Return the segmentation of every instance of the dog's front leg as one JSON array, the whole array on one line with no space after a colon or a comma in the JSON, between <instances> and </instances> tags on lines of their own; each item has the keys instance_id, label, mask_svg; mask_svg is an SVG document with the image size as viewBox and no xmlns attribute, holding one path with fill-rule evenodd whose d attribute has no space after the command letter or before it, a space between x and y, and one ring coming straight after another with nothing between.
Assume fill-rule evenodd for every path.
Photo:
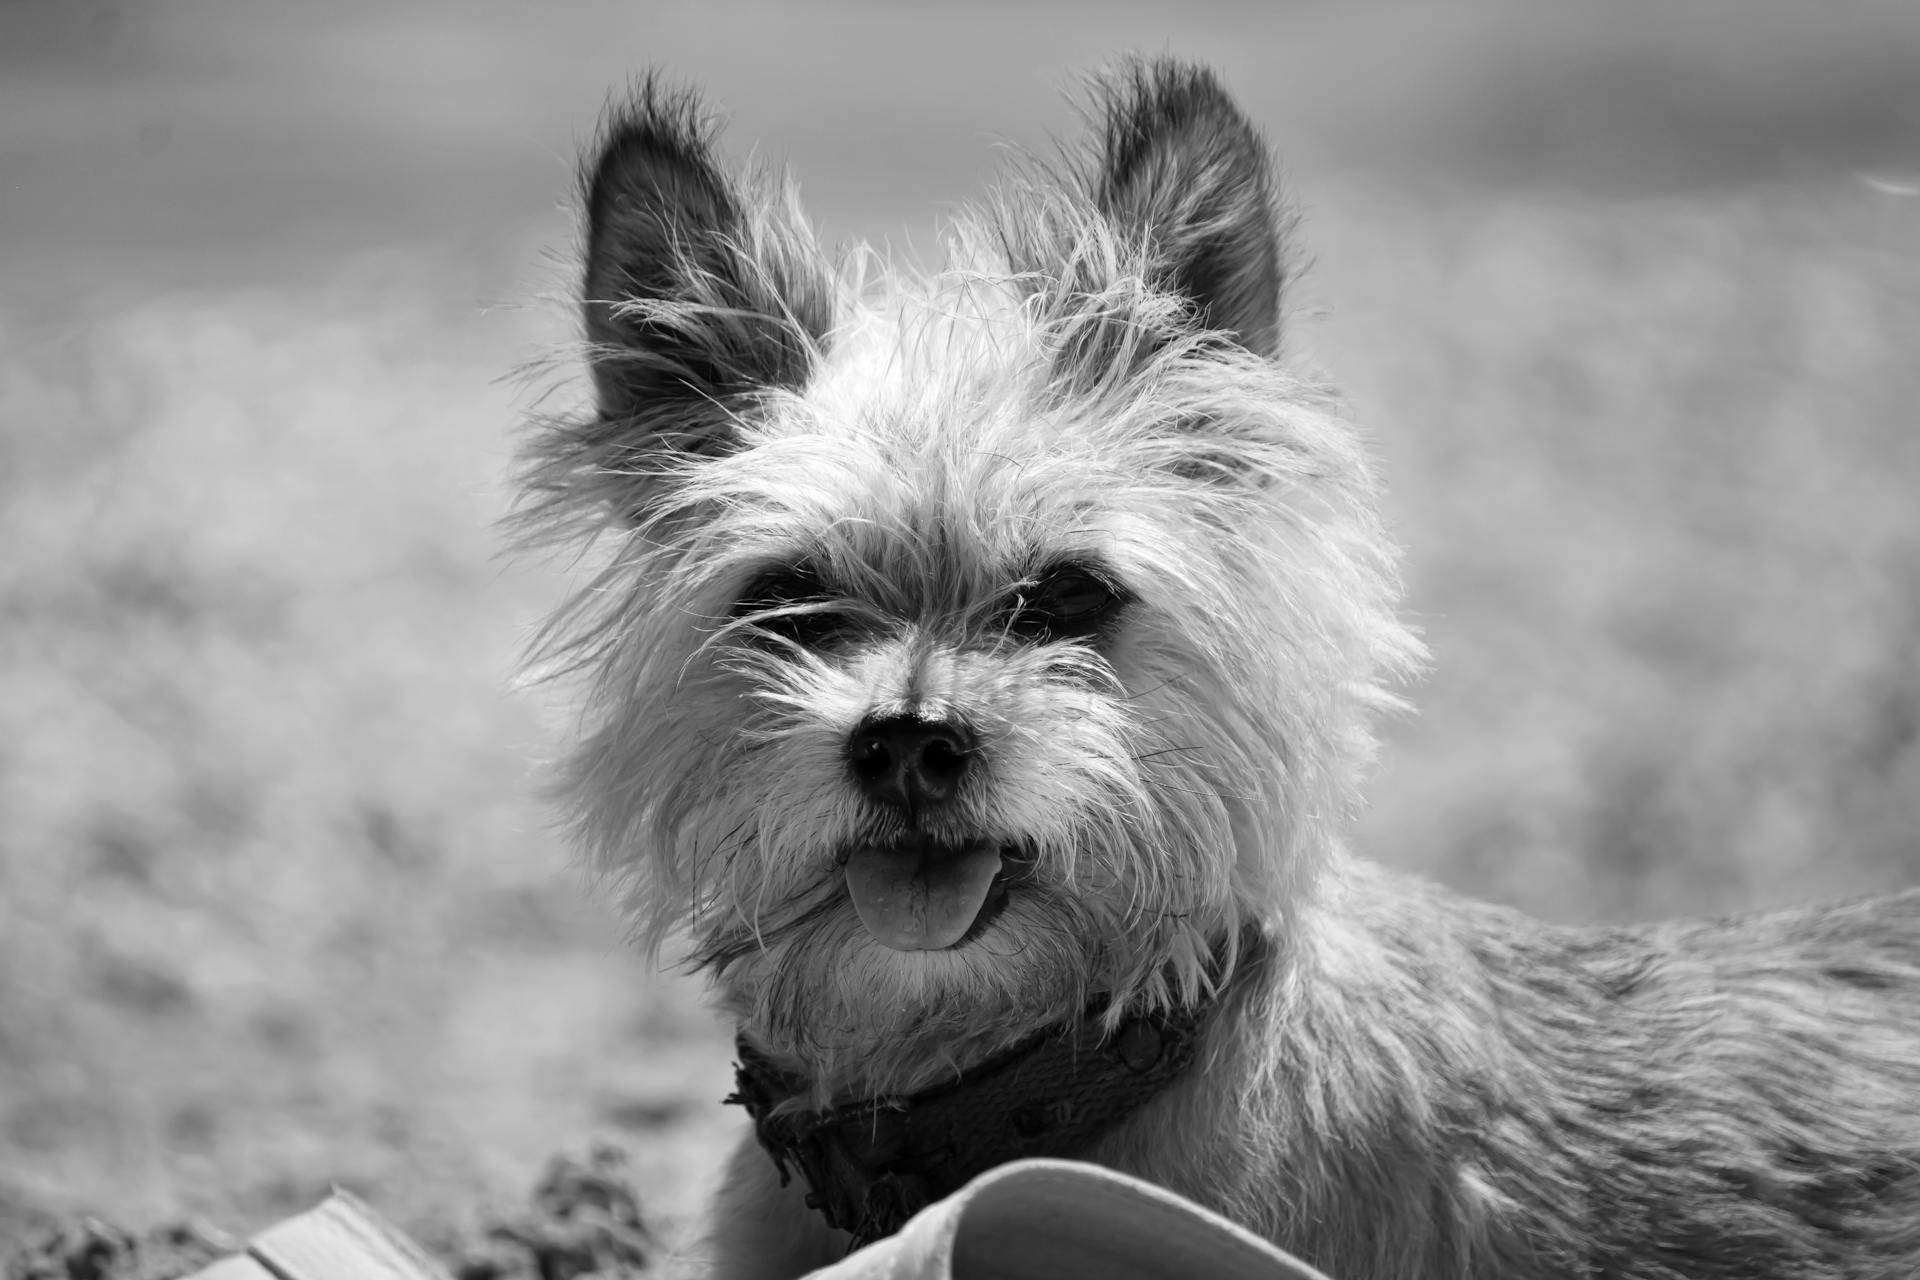
<instances>
[{"instance_id":1,"label":"dog's front leg","mask_svg":"<svg viewBox=\"0 0 1920 1280\"><path fill-rule=\"evenodd\" d=\"M851 1237L830 1227L805 1204L806 1186L797 1177L783 1187L778 1172L749 1129L730 1156L699 1241L676 1274L720 1280L789 1280L839 1260L847 1254Z\"/></svg>"}]
</instances>

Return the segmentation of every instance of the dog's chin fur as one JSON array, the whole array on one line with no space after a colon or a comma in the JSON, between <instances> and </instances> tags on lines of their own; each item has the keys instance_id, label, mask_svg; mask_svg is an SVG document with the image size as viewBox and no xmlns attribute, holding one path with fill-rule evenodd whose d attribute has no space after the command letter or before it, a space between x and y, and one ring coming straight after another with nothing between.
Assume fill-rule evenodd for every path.
<instances>
[{"instance_id":1,"label":"dog's chin fur","mask_svg":"<svg viewBox=\"0 0 1920 1280\"><path fill-rule=\"evenodd\" d=\"M957 947L903 953L875 941L850 909L838 909L761 950L750 950L720 973L723 1007L760 1048L794 1068L812 1083L818 1106L857 1097L918 1091L1004 1049L1037 1029L1078 1015L1099 972L1100 958L1070 910L1052 910L1016 895L996 919Z\"/></svg>"},{"instance_id":2,"label":"dog's chin fur","mask_svg":"<svg viewBox=\"0 0 1920 1280\"><path fill-rule=\"evenodd\" d=\"M1193 1071L1087 1153L1190 1193L1350 1280L1427 1277L1904 1277L1920 1274L1920 898L1765 922L1635 932L1554 930L1369 868L1344 850L1380 715L1423 657L1400 616L1396 563L1365 454L1328 389L1281 363L1282 230L1264 145L1207 72L1164 60L1124 64L1099 90L1095 145L1053 167L1030 163L982 208L958 216L944 271L893 271L861 252L829 264L787 190L723 171L694 101L649 82L612 115L586 170L585 318L595 411L540 424L525 471L527 536L608 547L600 572L552 622L542 661L584 679L588 714L555 787L581 849L628 905L641 936L707 974L743 1037L810 1084L817 1105L923 1089L1102 999L1109 1016L1213 1000ZM1008 882L952 946L900 951L863 924L846 870L857 851L1003 849ZM843 1250L749 1142L729 1172L710 1231L721 1277L792 1277ZM936 724L954 735L937 794L880 787L859 762L877 724Z\"/></svg>"}]
</instances>

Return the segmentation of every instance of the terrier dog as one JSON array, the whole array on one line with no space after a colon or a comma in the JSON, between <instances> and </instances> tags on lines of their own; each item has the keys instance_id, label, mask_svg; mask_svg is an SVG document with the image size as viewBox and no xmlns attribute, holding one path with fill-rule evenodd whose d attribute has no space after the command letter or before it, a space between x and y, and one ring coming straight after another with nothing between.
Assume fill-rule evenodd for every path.
<instances>
[{"instance_id":1,"label":"terrier dog","mask_svg":"<svg viewBox=\"0 0 1920 1280\"><path fill-rule=\"evenodd\" d=\"M1378 719L1423 655L1398 613L1397 558L1377 515L1377 480L1334 394L1281 359L1288 231L1263 141L1206 69L1160 58L1124 63L1098 86L1089 145L1056 161L1020 161L992 199L956 218L946 267L928 274L819 250L789 187L722 167L698 102L649 80L611 113L584 169L584 320L596 410L536 430L525 471L526 519L547 538L607 538L605 568L552 622L548 656L583 675L589 714L557 785L580 847L618 884L649 939L677 938L739 1031L738 1094L755 1123L727 1170L708 1231L711 1275L788 1278L835 1259L986 1167L1027 1153L1073 1156L1144 1176L1222 1212L1342 1280L1431 1277L1902 1278L1920 1276L1920 895L1740 919L1607 929L1555 928L1369 865L1346 845Z\"/></svg>"}]
</instances>

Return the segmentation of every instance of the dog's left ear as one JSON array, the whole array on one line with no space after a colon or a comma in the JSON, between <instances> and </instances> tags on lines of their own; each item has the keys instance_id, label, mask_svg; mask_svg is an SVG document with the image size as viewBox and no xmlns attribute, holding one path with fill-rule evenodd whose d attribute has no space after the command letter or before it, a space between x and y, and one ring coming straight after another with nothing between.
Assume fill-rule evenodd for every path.
<instances>
[{"instance_id":1,"label":"dog's left ear","mask_svg":"<svg viewBox=\"0 0 1920 1280\"><path fill-rule=\"evenodd\" d=\"M1145 237L1159 276L1156 283L1189 300L1203 326L1232 334L1240 344L1259 355L1277 355L1284 266L1270 157L1263 141L1209 69L1165 57L1131 61L1101 79L1098 157L1087 183L1095 206L1118 228Z\"/></svg>"}]
</instances>

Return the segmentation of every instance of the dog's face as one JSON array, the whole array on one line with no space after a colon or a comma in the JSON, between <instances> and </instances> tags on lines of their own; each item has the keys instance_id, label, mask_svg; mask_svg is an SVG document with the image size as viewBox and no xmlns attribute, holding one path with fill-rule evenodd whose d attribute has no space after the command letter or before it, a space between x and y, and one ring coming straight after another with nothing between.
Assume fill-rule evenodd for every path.
<instances>
[{"instance_id":1,"label":"dog's face","mask_svg":"<svg viewBox=\"0 0 1920 1280\"><path fill-rule=\"evenodd\" d=\"M565 769L564 799L595 862L621 880L652 935L678 934L761 1047L804 1064L826 1093L909 1088L1106 995L1133 1007L1192 997L1247 919L1283 920L1350 808L1382 676L1411 662L1416 646L1393 620L1393 570L1358 447L1320 393L1276 364L1281 260L1267 158L1256 136L1206 73L1160 62L1130 66L1106 85L1095 154L1064 176L1033 171L955 229L952 265L936 276L890 276L867 255L830 268L791 203L722 173L691 102L649 86L611 122L588 170L585 305L598 414L544 431L529 472L536 516L612 536L608 565L555 626L556 646L592 675L589 730Z\"/></svg>"}]
</instances>

